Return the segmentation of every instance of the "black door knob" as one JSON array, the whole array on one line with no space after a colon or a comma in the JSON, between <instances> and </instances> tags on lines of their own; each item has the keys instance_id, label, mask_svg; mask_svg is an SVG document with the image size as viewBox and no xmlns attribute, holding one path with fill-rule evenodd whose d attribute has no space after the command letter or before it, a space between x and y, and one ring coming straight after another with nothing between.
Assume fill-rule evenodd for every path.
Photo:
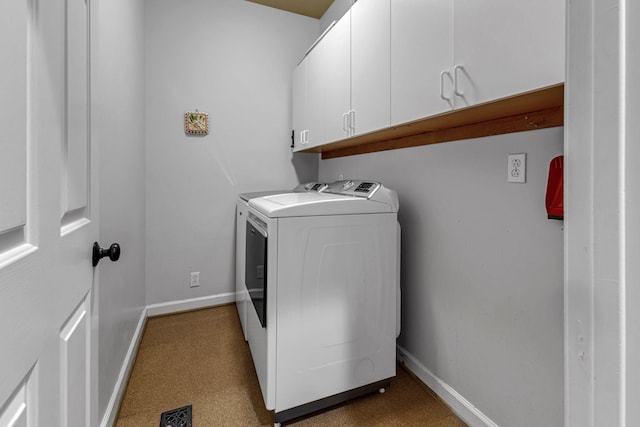
<instances>
[{"instance_id":1,"label":"black door knob","mask_svg":"<svg viewBox=\"0 0 640 427\"><path fill-rule=\"evenodd\" d=\"M120 245L116 243L112 244L108 249L101 248L98 242L94 242L93 247L92 263L94 267L98 264L101 258L108 256L111 261L116 261L119 259L121 251L120 249Z\"/></svg>"}]
</instances>

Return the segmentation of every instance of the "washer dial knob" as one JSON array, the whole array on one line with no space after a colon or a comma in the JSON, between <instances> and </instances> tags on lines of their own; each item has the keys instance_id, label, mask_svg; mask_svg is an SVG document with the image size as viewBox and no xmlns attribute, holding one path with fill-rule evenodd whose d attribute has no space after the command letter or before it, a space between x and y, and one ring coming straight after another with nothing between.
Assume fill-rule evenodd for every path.
<instances>
[{"instance_id":1,"label":"washer dial knob","mask_svg":"<svg viewBox=\"0 0 640 427\"><path fill-rule=\"evenodd\" d=\"M343 184L342 189L344 191L348 190L354 186L354 185L353 181L349 180L350 181L347 181Z\"/></svg>"}]
</instances>

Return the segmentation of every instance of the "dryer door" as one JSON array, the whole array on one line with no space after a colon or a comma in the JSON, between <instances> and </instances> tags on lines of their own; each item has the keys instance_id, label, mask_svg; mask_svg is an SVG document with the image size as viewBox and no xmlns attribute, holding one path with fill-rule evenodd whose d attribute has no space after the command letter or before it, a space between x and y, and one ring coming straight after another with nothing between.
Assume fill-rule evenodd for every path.
<instances>
[{"instance_id":1,"label":"dryer door","mask_svg":"<svg viewBox=\"0 0 640 427\"><path fill-rule=\"evenodd\" d=\"M267 243L268 237L266 227L260 223L255 217L249 216L246 225L246 252L245 275L245 281L250 298L260 321L262 327L266 329L267 311Z\"/></svg>"}]
</instances>

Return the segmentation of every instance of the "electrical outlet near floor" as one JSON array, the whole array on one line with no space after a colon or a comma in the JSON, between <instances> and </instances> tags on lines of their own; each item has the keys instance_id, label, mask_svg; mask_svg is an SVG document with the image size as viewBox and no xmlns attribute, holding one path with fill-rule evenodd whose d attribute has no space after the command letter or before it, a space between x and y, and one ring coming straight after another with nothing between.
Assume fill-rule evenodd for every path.
<instances>
[{"instance_id":1,"label":"electrical outlet near floor","mask_svg":"<svg viewBox=\"0 0 640 427\"><path fill-rule=\"evenodd\" d=\"M200 285L200 272L191 272L190 275L190 287L199 287Z\"/></svg>"},{"instance_id":2,"label":"electrical outlet near floor","mask_svg":"<svg viewBox=\"0 0 640 427\"><path fill-rule=\"evenodd\" d=\"M508 155L508 172L507 181L511 183L526 183L526 153L520 153L518 154L512 154Z\"/></svg>"}]
</instances>

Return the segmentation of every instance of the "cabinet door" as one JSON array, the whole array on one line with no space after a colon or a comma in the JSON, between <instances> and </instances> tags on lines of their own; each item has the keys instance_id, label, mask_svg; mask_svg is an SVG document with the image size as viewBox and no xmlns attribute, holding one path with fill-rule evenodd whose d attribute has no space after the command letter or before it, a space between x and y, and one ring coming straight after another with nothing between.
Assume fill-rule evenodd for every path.
<instances>
[{"instance_id":1,"label":"cabinet door","mask_svg":"<svg viewBox=\"0 0 640 427\"><path fill-rule=\"evenodd\" d=\"M326 83L325 126L325 142L332 142L349 137L349 132L344 117L351 108L351 83L350 79L351 65L350 31L351 33L350 12L348 11L327 34L320 42L321 53L326 51L323 77Z\"/></svg>"},{"instance_id":2,"label":"cabinet door","mask_svg":"<svg viewBox=\"0 0 640 427\"><path fill-rule=\"evenodd\" d=\"M351 102L352 108L355 112L355 121L354 125L356 135L390 126L390 0L360 0L351 7Z\"/></svg>"},{"instance_id":3,"label":"cabinet door","mask_svg":"<svg viewBox=\"0 0 640 427\"><path fill-rule=\"evenodd\" d=\"M392 0L391 5L391 125L398 124L444 112L453 108L453 101L449 102L441 98L440 73L444 70L449 70L453 61L453 5L452 1L430 0ZM453 81L446 76L443 82L445 97L452 97Z\"/></svg>"},{"instance_id":4,"label":"cabinet door","mask_svg":"<svg viewBox=\"0 0 640 427\"><path fill-rule=\"evenodd\" d=\"M301 138L303 131L307 129L306 108L306 61L302 61L293 71L292 82L292 126L294 137L294 146L293 150L298 151L302 149Z\"/></svg>"},{"instance_id":5,"label":"cabinet door","mask_svg":"<svg viewBox=\"0 0 640 427\"><path fill-rule=\"evenodd\" d=\"M454 0L454 63L465 67L458 70L458 89L464 95L456 98L456 106L469 105L507 96L564 81L564 36L565 2L558 0L540 0L533 2L506 0Z\"/></svg>"},{"instance_id":6,"label":"cabinet door","mask_svg":"<svg viewBox=\"0 0 640 427\"><path fill-rule=\"evenodd\" d=\"M325 143L324 122L324 114L326 101L325 84L326 79L324 73L326 60L326 49L323 49L323 43L319 43L307 56L305 60L306 64L306 137L307 143L302 149L309 148Z\"/></svg>"}]
</instances>

